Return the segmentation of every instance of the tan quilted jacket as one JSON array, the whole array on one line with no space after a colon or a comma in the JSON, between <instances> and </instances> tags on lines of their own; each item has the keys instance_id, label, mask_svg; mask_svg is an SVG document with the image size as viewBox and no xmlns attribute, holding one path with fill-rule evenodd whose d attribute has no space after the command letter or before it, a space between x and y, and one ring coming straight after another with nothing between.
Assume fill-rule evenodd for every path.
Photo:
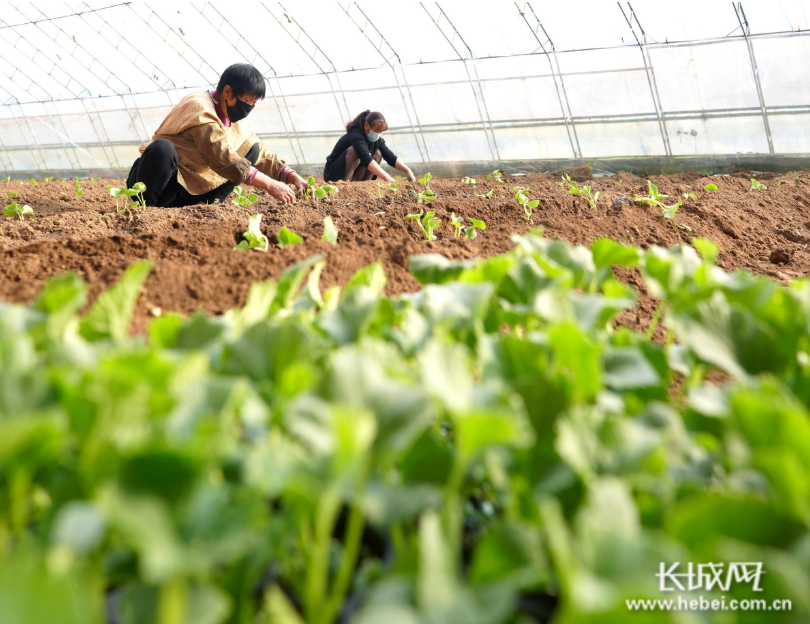
<instances>
[{"instance_id":1,"label":"tan quilted jacket","mask_svg":"<svg viewBox=\"0 0 810 624\"><path fill-rule=\"evenodd\" d=\"M176 149L179 161L178 182L192 195L204 194L228 181L238 184L243 184L251 165L245 156L253 144L262 142L253 132L247 120L241 120L226 127L218 117L210 94L206 90L187 95L172 109L151 139L169 139ZM277 180L286 163L262 147L256 167L259 171ZM148 144L139 146L142 154Z\"/></svg>"}]
</instances>

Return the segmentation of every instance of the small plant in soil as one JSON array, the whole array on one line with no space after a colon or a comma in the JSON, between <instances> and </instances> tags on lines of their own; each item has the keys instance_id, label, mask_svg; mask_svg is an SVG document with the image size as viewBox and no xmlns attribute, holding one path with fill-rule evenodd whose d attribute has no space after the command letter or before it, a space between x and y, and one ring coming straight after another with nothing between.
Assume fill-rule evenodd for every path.
<instances>
[{"instance_id":1,"label":"small plant in soil","mask_svg":"<svg viewBox=\"0 0 810 624\"><path fill-rule=\"evenodd\" d=\"M587 185L579 186L577 182L571 179L568 174L564 174L562 180L556 184L563 186L567 186L570 194L579 195L585 199L590 205L591 209L595 210L600 192L592 193L592 187Z\"/></svg>"},{"instance_id":2,"label":"small plant in soil","mask_svg":"<svg viewBox=\"0 0 810 624\"><path fill-rule=\"evenodd\" d=\"M278 245L280 249L282 249L287 246L299 244L299 243L303 242L303 238L299 235L291 230L288 229L287 226L283 226L278 235Z\"/></svg>"},{"instance_id":3,"label":"small plant in soil","mask_svg":"<svg viewBox=\"0 0 810 624\"><path fill-rule=\"evenodd\" d=\"M690 198L695 199L697 199L697 197L694 193L690 192L686 192L688 193L684 193L684 198L686 199Z\"/></svg>"},{"instance_id":4,"label":"small plant in soil","mask_svg":"<svg viewBox=\"0 0 810 624\"><path fill-rule=\"evenodd\" d=\"M247 232L243 233L244 240L234 247L234 249L243 250L253 249L257 251L268 251L269 247L269 241L266 236L262 233L260 227L262 214L251 215L249 222L249 227Z\"/></svg>"},{"instance_id":5,"label":"small plant in soil","mask_svg":"<svg viewBox=\"0 0 810 624\"><path fill-rule=\"evenodd\" d=\"M498 169L495 169L491 174L487 175L487 179L494 179L498 181L500 183L504 183L504 180L502 178L502 171Z\"/></svg>"},{"instance_id":6,"label":"small plant in soil","mask_svg":"<svg viewBox=\"0 0 810 624\"><path fill-rule=\"evenodd\" d=\"M29 214L33 214L33 209L29 205L25 205L21 206L17 203L12 203L7 206L3 209L3 213L5 216L14 217L14 216L18 217L20 221L24 221L24 215Z\"/></svg>"},{"instance_id":7,"label":"small plant in soil","mask_svg":"<svg viewBox=\"0 0 810 624\"><path fill-rule=\"evenodd\" d=\"M29 180L30 185L35 185L37 184L36 180L32 178L32 179Z\"/></svg>"},{"instance_id":8,"label":"small plant in soil","mask_svg":"<svg viewBox=\"0 0 810 624\"><path fill-rule=\"evenodd\" d=\"M412 219L416 221L425 236L426 240L437 240L434 231L441 225L441 221L437 218L434 218L436 212L432 211L425 212L421 207L418 214L410 214L406 215L405 219Z\"/></svg>"},{"instance_id":9,"label":"small plant in soil","mask_svg":"<svg viewBox=\"0 0 810 624\"><path fill-rule=\"evenodd\" d=\"M668 197L667 195L659 193L657 186L648 180L648 197L639 197L634 194L633 197L639 204L655 206L661 208L665 218L674 218L674 214L682 204L681 200L672 205L666 205L662 200Z\"/></svg>"},{"instance_id":10,"label":"small plant in soil","mask_svg":"<svg viewBox=\"0 0 810 624\"><path fill-rule=\"evenodd\" d=\"M515 187L510 190L516 190L515 197L523 209L523 218L529 223L533 223L532 216L532 211L539 206L539 200L530 200L527 194L528 189L521 187Z\"/></svg>"},{"instance_id":11,"label":"small plant in soil","mask_svg":"<svg viewBox=\"0 0 810 624\"><path fill-rule=\"evenodd\" d=\"M78 177L75 179L75 183L74 186L77 197L82 197L83 195L83 191L81 187L80 180Z\"/></svg>"},{"instance_id":12,"label":"small plant in soil","mask_svg":"<svg viewBox=\"0 0 810 624\"><path fill-rule=\"evenodd\" d=\"M393 182L387 184L382 182L377 182L377 198L382 198L385 191L390 190L397 193L398 188L397 183Z\"/></svg>"},{"instance_id":13,"label":"small plant in soil","mask_svg":"<svg viewBox=\"0 0 810 624\"><path fill-rule=\"evenodd\" d=\"M419 192L417 196L417 202L421 204L427 201L431 201L435 199L436 195L430 188L429 184L432 177L431 173L426 173L422 178L418 180L420 184L424 185L425 188L424 191Z\"/></svg>"},{"instance_id":14,"label":"small plant in soil","mask_svg":"<svg viewBox=\"0 0 810 624\"><path fill-rule=\"evenodd\" d=\"M713 192L718 190L718 188L717 184L711 183L704 187L704 190L708 192Z\"/></svg>"},{"instance_id":15,"label":"small plant in soil","mask_svg":"<svg viewBox=\"0 0 810 624\"><path fill-rule=\"evenodd\" d=\"M464 183L471 186L476 186L477 182L475 178L469 177L464 177L463 180Z\"/></svg>"},{"instance_id":16,"label":"small plant in soil","mask_svg":"<svg viewBox=\"0 0 810 624\"><path fill-rule=\"evenodd\" d=\"M751 181L751 189L749 190L767 190L767 186L764 184L752 178Z\"/></svg>"},{"instance_id":17,"label":"small plant in soil","mask_svg":"<svg viewBox=\"0 0 810 624\"><path fill-rule=\"evenodd\" d=\"M51 182L54 178L55 177L52 176L44 178L45 183L47 183Z\"/></svg>"},{"instance_id":18,"label":"small plant in soil","mask_svg":"<svg viewBox=\"0 0 810 624\"><path fill-rule=\"evenodd\" d=\"M126 186L116 187L108 186L111 196L115 198L116 202L116 213L123 214L129 208L139 207L145 211L146 206L143 194L146 189L146 185L142 182L136 182L130 190ZM135 198L131 202L119 208L119 198Z\"/></svg>"},{"instance_id":19,"label":"small plant in soil","mask_svg":"<svg viewBox=\"0 0 810 624\"><path fill-rule=\"evenodd\" d=\"M464 233L464 238L469 239L474 239L477 235L476 229L484 230L486 227L485 223L481 220L470 218L471 225L465 228L464 225L464 218L459 216L458 218L453 212L451 215L451 222L454 228L454 238L460 238Z\"/></svg>"},{"instance_id":20,"label":"small plant in soil","mask_svg":"<svg viewBox=\"0 0 810 624\"><path fill-rule=\"evenodd\" d=\"M9 182L11 180L10 176L6 176L6 179L5 177L4 182Z\"/></svg>"},{"instance_id":21,"label":"small plant in soil","mask_svg":"<svg viewBox=\"0 0 810 624\"><path fill-rule=\"evenodd\" d=\"M329 184L325 184L320 186L316 186L316 179L310 175L307 181L308 186L305 192L305 197L308 199L316 198L317 199L323 198L329 195L336 194L338 193L338 187Z\"/></svg>"},{"instance_id":22,"label":"small plant in soil","mask_svg":"<svg viewBox=\"0 0 810 624\"><path fill-rule=\"evenodd\" d=\"M336 244L338 236L338 231L331 217L332 216L326 216L323 221L324 228L321 240L329 243Z\"/></svg>"},{"instance_id":23,"label":"small plant in soil","mask_svg":"<svg viewBox=\"0 0 810 624\"><path fill-rule=\"evenodd\" d=\"M8 192L6 196L10 198L14 198L18 197L18 194L14 192Z\"/></svg>"},{"instance_id":24,"label":"small plant in soil","mask_svg":"<svg viewBox=\"0 0 810 624\"><path fill-rule=\"evenodd\" d=\"M475 193L473 194L477 197L488 198L488 199L493 197L494 195L494 189L490 189L488 192L483 194Z\"/></svg>"},{"instance_id":25,"label":"small plant in soil","mask_svg":"<svg viewBox=\"0 0 810 624\"><path fill-rule=\"evenodd\" d=\"M95 183L99 181L101 179L99 178L90 178L90 182L93 183Z\"/></svg>"},{"instance_id":26,"label":"small plant in soil","mask_svg":"<svg viewBox=\"0 0 810 624\"><path fill-rule=\"evenodd\" d=\"M236 197L232 201L232 203L238 206L250 206L257 201L258 197L256 193L249 192L240 186L235 186Z\"/></svg>"}]
</instances>

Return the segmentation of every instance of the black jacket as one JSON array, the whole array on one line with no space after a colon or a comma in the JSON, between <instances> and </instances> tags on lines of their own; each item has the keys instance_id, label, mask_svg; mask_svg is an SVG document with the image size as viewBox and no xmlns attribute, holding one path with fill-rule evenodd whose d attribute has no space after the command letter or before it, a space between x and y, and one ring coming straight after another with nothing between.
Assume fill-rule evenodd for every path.
<instances>
[{"instance_id":1,"label":"black jacket","mask_svg":"<svg viewBox=\"0 0 810 624\"><path fill-rule=\"evenodd\" d=\"M363 130L359 129L353 129L341 137L336 144L332 152L327 158L327 165L330 164L340 156L351 146L353 146L361 161L362 167L368 167L373 158L372 155L376 150L380 150L382 157L391 167L395 167L397 156L387 147L383 138L381 137L374 143L369 142Z\"/></svg>"}]
</instances>

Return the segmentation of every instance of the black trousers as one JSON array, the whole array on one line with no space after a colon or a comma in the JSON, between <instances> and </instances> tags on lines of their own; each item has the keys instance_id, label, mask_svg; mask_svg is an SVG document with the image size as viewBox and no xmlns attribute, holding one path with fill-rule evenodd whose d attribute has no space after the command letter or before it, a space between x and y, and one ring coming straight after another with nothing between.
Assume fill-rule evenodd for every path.
<instances>
[{"instance_id":1,"label":"black trousers","mask_svg":"<svg viewBox=\"0 0 810 624\"><path fill-rule=\"evenodd\" d=\"M225 201L237 184L227 182L208 192L198 195L191 195L177 180L178 156L174 145L167 139L157 139L148 145L141 157L135 161L127 178L127 187L131 188L137 182L143 182L146 186L144 197L146 205L160 207L178 207L199 204L208 204ZM253 165L257 163L261 148L258 143L253 145L245 156Z\"/></svg>"}]
</instances>

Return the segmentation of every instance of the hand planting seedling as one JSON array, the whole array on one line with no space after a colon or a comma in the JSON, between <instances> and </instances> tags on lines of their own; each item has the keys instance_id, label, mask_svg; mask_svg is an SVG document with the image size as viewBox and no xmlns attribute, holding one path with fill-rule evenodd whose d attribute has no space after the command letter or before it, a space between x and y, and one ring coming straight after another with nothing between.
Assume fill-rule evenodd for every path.
<instances>
[{"instance_id":1,"label":"hand planting seedling","mask_svg":"<svg viewBox=\"0 0 810 624\"><path fill-rule=\"evenodd\" d=\"M471 186L476 186L477 182L475 178L469 177L464 177L463 182Z\"/></svg>"},{"instance_id":2,"label":"hand planting seedling","mask_svg":"<svg viewBox=\"0 0 810 624\"><path fill-rule=\"evenodd\" d=\"M584 185L580 187L576 181L572 180L568 174L564 174L562 181L557 183L557 185L564 186L568 186L570 194L579 195L586 199L592 209L596 208L599 195L599 192L592 194L592 187L590 186Z\"/></svg>"},{"instance_id":3,"label":"hand planting seedling","mask_svg":"<svg viewBox=\"0 0 810 624\"><path fill-rule=\"evenodd\" d=\"M251 215L249 222L249 227L247 232L243 233L244 240L234 247L234 249L245 250L253 249L259 251L268 251L269 247L269 241L266 236L262 233L260 227L262 214Z\"/></svg>"},{"instance_id":4,"label":"hand planting seedling","mask_svg":"<svg viewBox=\"0 0 810 624\"><path fill-rule=\"evenodd\" d=\"M674 218L674 214L683 203L680 201L673 205L668 206L661 201L661 200L669 196L664 194L660 194L656 185L655 185L648 179L648 197L639 197L634 194L633 197L639 204L655 206L661 208L665 218Z\"/></svg>"},{"instance_id":5,"label":"hand planting seedling","mask_svg":"<svg viewBox=\"0 0 810 624\"><path fill-rule=\"evenodd\" d=\"M751 178L751 189L749 190L767 190L767 185L763 184L755 179Z\"/></svg>"},{"instance_id":6,"label":"hand planting seedling","mask_svg":"<svg viewBox=\"0 0 810 624\"><path fill-rule=\"evenodd\" d=\"M17 216L20 221L24 221L24 215L29 214L33 214L33 210L30 206L26 205L21 206L17 203L12 203L3 209L3 215L11 217Z\"/></svg>"},{"instance_id":7,"label":"hand planting seedling","mask_svg":"<svg viewBox=\"0 0 810 624\"><path fill-rule=\"evenodd\" d=\"M487 176L487 179L495 179L500 183L504 183L504 180L502 178L502 174L501 170L497 169Z\"/></svg>"},{"instance_id":8,"label":"hand planting seedling","mask_svg":"<svg viewBox=\"0 0 810 624\"><path fill-rule=\"evenodd\" d=\"M434 219L435 211L430 211L426 213L421 207L419 214L409 214L404 218L415 220L419 226L427 240L436 240L436 237L433 232L437 228L441 225L441 221L438 219Z\"/></svg>"},{"instance_id":9,"label":"hand planting seedling","mask_svg":"<svg viewBox=\"0 0 810 624\"><path fill-rule=\"evenodd\" d=\"M278 235L278 245L280 249L290 245L295 245L303 242L303 238L299 235L291 230L288 229L287 226L283 226Z\"/></svg>"},{"instance_id":10,"label":"hand planting seedling","mask_svg":"<svg viewBox=\"0 0 810 624\"><path fill-rule=\"evenodd\" d=\"M251 206L258 199L258 195L255 193L249 192L240 186L235 186L236 197L232 201L233 204L240 206Z\"/></svg>"},{"instance_id":11,"label":"hand planting seedling","mask_svg":"<svg viewBox=\"0 0 810 624\"><path fill-rule=\"evenodd\" d=\"M711 184L706 185L704 189L705 191L709 192L713 192L718 190L718 186L713 183L709 183Z\"/></svg>"},{"instance_id":12,"label":"hand planting seedling","mask_svg":"<svg viewBox=\"0 0 810 624\"><path fill-rule=\"evenodd\" d=\"M464 217L457 217L454 212L451 215L451 222L454 228L454 238L460 238L463 230L464 236L467 239L473 239L477 237L476 229L484 230L487 227L483 221L472 218L469 219L472 225L465 228L463 227L464 221Z\"/></svg>"},{"instance_id":13,"label":"hand planting seedling","mask_svg":"<svg viewBox=\"0 0 810 624\"><path fill-rule=\"evenodd\" d=\"M313 176L309 176L307 182L308 186L305 192L305 197L308 199L316 198L317 199L323 198L328 195L337 194L339 189L335 186L328 184L321 185L320 187L315 186L317 182Z\"/></svg>"},{"instance_id":14,"label":"hand planting seedling","mask_svg":"<svg viewBox=\"0 0 810 624\"><path fill-rule=\"evenodd\" d=\"M528 196L525 192L529 190L522 187L515 187L510 190L517 190L515 197L523 208L524 213L523 218L529 223L533 223L532 218L532 212L539 204L539 200L530 201Z\"/></svg>"}]
</instances>

